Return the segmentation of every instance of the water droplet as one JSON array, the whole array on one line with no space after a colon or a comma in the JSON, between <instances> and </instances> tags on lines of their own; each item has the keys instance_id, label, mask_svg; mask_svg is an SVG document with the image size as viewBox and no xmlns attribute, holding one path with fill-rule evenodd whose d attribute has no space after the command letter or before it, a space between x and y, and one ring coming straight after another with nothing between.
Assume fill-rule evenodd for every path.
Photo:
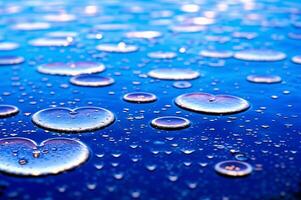
<instances>
[{"instance_id":1,"label":"water droplet","mask_svg":"<svg viewBox=\"0 0 301 200\"><path fill-rule=\"evenodd\" d=\"M88 158L89 154L89 151L87 146L81 142L76 140L65 138L57 138L49 139L44 141L39 145L32 140L25 138L18 137L14 138L10 138L0 139L0 171L5 173L22 176L38 176L52 174L57 174L74 168L85 162ZM34 150L35 152L37 148L41 152L45 152L46 149L48 154L42 153L37 157L32 156ZM16 150L18 150L18 156L15 156L11 153ZM51 150L56 148L56 151Z\"/></svg>"},{"instance_id":2,"label":"water droplet","mask_svg":"<svg viewBox=\"0 0 301 200\"><path fill-rule=\"evenodd\" d=\"M81 107L76 109L72 109L61 107L56 108L50 108L42 110L36 113L32 117L32 121L40 127L50 130L60 132L87 132L92 131L103 128L111 124L115 119L114 114L106 109L97 107Z\"/></svg>"},{"instance_id":3,"label":"water droplet","mask_svg":"<svg viewBox=\"0 0 301 200\"><path fill-rule=\"evenodd\" d=\"M19 44L18 43L10 42L0 42L0 51L9 51L14 50L18 48L19 48Z\"/></svg>"},{"instance_id":4,"label":"water droplet","mask_svg":"<svg viewBox=\"0 0 301 200\"><path fill-rule=\"evenodd\" d=\"M149 57L155 59L172 59L176 57L177 55L176 53L172 52L165 52L160 51L156 52L151 52L147 54L148 56Z\"/></svg>"},{"instance_id":5,"label":"water droplet","mask_svg":"<svg viewBox=\"0 0 301 200\"><path fill-rule=\"evenodd\" d=\"M69 46L73 43L73 39L68 37L69 38L52 38L48 37L50 38L42 38L34 39L29 41L29 44L36 47L64 47Z\"/></svg>"},{"instance_id":6,"label":"water droplet","mask_svg":"<svg viewBox=\"0 0 301 200\"><path fill-rule=\"evenodd\" d=\"M155 69L150 71L148 74L149 77L165 80L189 80L198 78L200 76L199 72L188 69L169 68L162 68L158 69Z\"/></svg>"},{"instance_id":7,"label":"water droplet","mask_svg":"<svg viewBox=\"0 0 301 200\"><path fill-rule=\"evenodd\" d=\"M249 61L263 61L261 62L267 61L265 62L272 61L280 61L285 59L286 58L286 54L282 52L271 50L242 50L244 51L236 52L234 55L235 58L240 60Z\"/></svg>"},{"instance_id":8,"label":"water droplet","mask_svg":"<svg viewBox=\"0 0 301 200\"><path fill-rule=\"evenodd\" d=\"M118 44L101 44L96 47L97 50L106 52L115 53L129 53L137 51L139 48L136 46L132 45L128 45L124 43L120 43Z\"/></svg>"},{"instance_id":9,"label":"water droplet","mask_svg":"<svg viewBox=\"0 0 301 200\"><path fill-rule=\"evenodd\" d=\"M23 57L19 56L0 56L0 66L11 65L15 65L23 63L26 60Z\"/></svg>"},{"instance_id":10,"label":"water droplet","mask_svg":"<svg viewBox=\"0 0 301 200\"><path fill-rule=\"evenodd\" d=\"M215 170L219 173L226 176L236 177L240 177L245 176L250 174L253 170L251 165L245 162L238 161L232 160L228 160L230 161L224 161L220 162L215 165Z\"/></svg>"},{"instance_id":11,"label":"water droplet","mask_svg":"<svg viewBox=\"0 0 301 200\"><path fill-rule=\"evenodd\" d=\"M8 105L0 105L0 118L3 118L15 115L19 112L19 110L16 106Z\"/></svg>"},{"instance_id":12,"label":"water droplet","mask_svg":"<svg viewBox=\"0 0 301 200\"><path fill-rule=\"evenodd\" d=\"M61 75L74 76L84 74L89 74L101 72L105 70L105 66L104 65L100 63L90 62L76 62L66 63L56 62L54 63L49 63L41 65L38 67L38 71L41 73L53 75Z\"/></svg>"},{"instance_id":13,"label":"water droplet","mask_svg":"<svg viewBox=\"0 0 301 200\"><path fill-rule=\"evenodd\" d=\"M298 56L294 56L292 59L292 63L293 62L296 64L301 64L301 57L299 54Z\"/></svg>"},{"instance_id":14,"label":"water droplet","mask_svg":"<svg viewBox=\"0 0 301 200\"><path fill-rule=\"evenodd\" d=\"M71 83L75 85L81 86L98 87L108 86L114 83L114 79L110 77L106 77L95 75L80 75L78 76L72 77L70 80Z\"/></svg>"},{"instance_id":15,"label":"water droplet","mask_svg":"<svg viewBox=\"0 0 301 200\"><path fill-rule=\"evenodd\" d=\"M157 99L156 95L152 94L153 93L141 92L134 92L130 93L129 93L125 95L124 95L123 99L126 101L136 103L147 103L156 101Z\"/></svg>"},{"instance_id":16,"label":"water droplet","mask_svg":"<svg viewBox=\"0 0 301 200\"><path fill-rule=\"evenodd\" d=\"M127 36L125 37L131 38L146 39L152 39L157 38L162 36L163 35L159 32L155 31L132 31L134 32L129 32L125 34Z\"/></svg>"},{"instance_id":17,"label":"water droplet","mask_svg":"<svg viewBox=\"0 0 301 200\"><path fill-rule=\"evenodd\" d=\"M50 28L52 26L48 23L44 22L34 22L28 23L30 22L26 23L26 22L24 23L20 23L16 24L11 28L15 30L26 31L31 31L42 30L46 30Z\"/></svg>"},{"instance_id":18,"label":"water droplet","mask_svg":"<svg viewBox=\"0 0 301 200\"><path fill-rule=\"evenodd\" d=\"M235 96L225 95L215 95L204 93L198 92L194 92L196 93L189 93L178 96L175 101L176 105L177 105L182 108L193 111L202 113L211 114L231 114L241 112L248 109L250 107L249 103L245 100L241 98Z\"/></svg>"},{"instance_id":19,"label":"water droplet","mask_svg":"<svg viewBox=\"0 0 301 200\"><path fill-rule=\"evenodd\" d=\"M173 87L177 88L182 89L190 88L192 85L190 82L186 81L177 81L173 83Z\"/></svg>"},{"instance_id":20,"label":"water droplet","mask_svg":"<svg viewBox=\"0 0 301 200\"><path fill-rule=\"evenodd\" d=\"M165 117L160 117L156 118L151 121L151 125L156 128L160 129L164 129L173 130L182 129L186 128L190 126L190 122L188 119L180 117L174 116L163 116Z\"/></svg>"},{"instance_id":21,"label":"water droplet","mask_svg":"<svg viewBox=\"0 0 301 200\"><path fill-rule=\"evenodd\" d=\"M223 58L223 59L232 57L233 56L233 52L232 51L222 50L202 50L200 53L200 55L204 57L217 58Z\"/></svg>"},{"instance_id":22,"label":"water droplet","mask_svg":"<svg viewBox=\"0 0 301 200\"><path fill-rule=\"evenodd\" d=\"M280 76L272 75L249 75L248 77L247 75L247 80L254 83L267 83L265 84L278 83L282 81L282 80Z\"/></svg>"}]
</instances>

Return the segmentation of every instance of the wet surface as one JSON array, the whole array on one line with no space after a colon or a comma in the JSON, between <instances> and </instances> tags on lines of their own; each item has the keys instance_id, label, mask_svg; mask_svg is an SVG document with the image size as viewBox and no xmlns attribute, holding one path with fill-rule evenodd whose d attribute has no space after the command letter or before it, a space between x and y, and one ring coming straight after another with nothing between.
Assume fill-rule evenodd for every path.
<instances>
[{"instance_id":1,"label":"wet surface","mask_svg":"<svg viewBox=\"0 0 301 200\"><path fill-rule=\"evenodd\" d=\"M298 51L301 47L301 2L295 1L266 0L188 1L165 0L143 1L136 0L122 1L0 1L0 77L0 128L1 132L0 147L0 199L212 199L299 199L301 195L300 144L301 59Z\"/></svg>"}]
</instances>

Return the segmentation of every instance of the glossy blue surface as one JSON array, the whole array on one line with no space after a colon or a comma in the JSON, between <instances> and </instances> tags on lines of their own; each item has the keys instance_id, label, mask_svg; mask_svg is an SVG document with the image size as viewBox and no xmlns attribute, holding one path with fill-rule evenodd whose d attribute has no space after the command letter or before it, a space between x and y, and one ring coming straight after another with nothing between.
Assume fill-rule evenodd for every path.
<instances>
[{"instance_id":1,"label":"glossy blue surface","mask_svg":"<svg viewBox=\"0 0 301 200\"><path fill-rule=\"evenodd\" d=\"M144 1L140 0L70 1L8 1L0 0L0 42L17 42L21 47L15 50L0 51L0 56L22 56L26 61L20 65L0 65L0 104L16 105L20 111L17 115L0 120L1 139L9 137L25 137L33 140L38 144L47 139L62 137L78 139L89 147L90 157L88 161L74 170L56 175L37 177L22 177L0 174L0 199L131 199L135 198L148 199L300 199L301 161L300 150L301 118L301 65L292 62L291 58L301 54L301 2L297 0L282 1L278 0L229 0L225 1L205 0L194 1L162 0ZM114 113L116 120L112 125L94 132L71 134L58 133L46 131L34 125L31 120L32 115L40 110L55 106L73 108L93 106L107 109ZM237 96L247 100L251 107L247 110L237 114L222 116L201 114L181 109L175 105L174 101L177 96L194 92L203 92L217 95L222 94ZM37 72L39 65L55 62L88 62L98 62L104 64L107 69L99 75L114 78L115 83L106 87L80 87L69 83L70 76L48 75ZM200 51L208 49L223 50L237 52L243 50L279 51L286 54L286 59L275 62L242 61L231 57L225 59L203 57L199 55ZM202 76L189 81L193 86L181 89L173 87L174 81L153 79L147 76L149 71L161 68L178 68L197 70ZM249 176L237 178L222 176L215 171L214 166L221 161L237 159L237 154L243 154L248 158L244 161L253 166L253 171ZM155 129L150 124L151 120L161 116L177 116L186 118L192 123L187 129L168 131ZM34 39L49 37L49 33L57 31L69 31L77 33L77 36L59 37L67 45L59 47L34 47L28 42ZM152 93L158 97L157 101L146 104L135 104L127 102L122 99L125 94L140 91ZM95 48L101 44L117 44L121 42L139 47L137 51L129 53L112 53L99 51ZM257 84L247 81L247 76L256 74L261 75L279 75L283 82L275 84ZM127 31L159 31L163 36L153 39L135 39L126 37ZM14 25L23 22L48 22L51 26L43 24L43 30L25 31L15 30ZM156 59L148 57L149 52L176 52L177 57L170 59ZM184 29L191 25L197 25L198 33L173 33L174 26L180 26ZM64 19L59 13L73 14L64 18L70 22L55 22L54 18L59 20ZM200 19L192 19L204 16L213 20L206 19L204 27L200 28ZM111 32L106 24L123 24L112 28L118 29ZM190 7L184 4L199 4ZM53 14L57 17L48 17Z\"/></svg>"}]
</instances>

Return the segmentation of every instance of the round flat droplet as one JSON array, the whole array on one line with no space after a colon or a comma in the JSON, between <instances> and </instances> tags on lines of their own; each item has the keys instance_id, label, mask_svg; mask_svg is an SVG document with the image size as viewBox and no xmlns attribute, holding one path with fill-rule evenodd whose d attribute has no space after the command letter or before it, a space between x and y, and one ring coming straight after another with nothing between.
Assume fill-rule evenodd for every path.
<instances>
[{"instance_id":1,"label":"round flat droplet","mask_svg":"<svg viewBox=\"0 0 301 200\"><path fill-rule=\"evenodd\" d=\"M190 126L190 122L188 119L180 117L174 116L163 116L165 117L160 117L156 118L151 121L151 125L156 128L161 129L173 130L182 129L186 128Z\"/></svg>"},{"instance_id":2,"label":"round flat droplet","mask_svg":"<svg viewBox=\"0 0 301 200\"><path fill-rule=\"evenodd\" d=\"M79 141L71 139L65 138L57 138L49 139L44 141L39 145L32 140L25 138L17 137L8 138L0 139L0 171L4 173L21 176L40 176L53 174L57 174L77 167L83 163L88 159L89 155L89 150L87 146L83 143Z\"/></svg>"},{"instance_id":3,"label":"round flat droplet","mask_svg":"<svg viewBox=\"0 0 301 200\"><path fill-rule=\"evenodd\" d=\"M278 83L282 81L281 77L280 76L272 75L249 75L248 77L247 75L247 80L254 83L263 83L267 84Z\"/></svg>"},{"instance_id":4,"label":"round flat droplet","mask_svg":"<svg viewBox=\"0 0 301 200\"><path fill-rule=\"evenodd\" d=\"M206 27L202 26L194 25L174 25L176 26L172 26L171 25L170 30L176 33L195 33L200 32L206 30Z\"/></svg>"},{"instance_id":5,"label":"round flat droplet","mask_svg":"<svg viewBox=\"0 0 301 200\"><path fill-rule=\"evenodd\" d=\"M136 103L147 103L156 101L157 99L156 95L152 94L153 93L141 92L131 92L133 93L129 93L123 96L123 99L126 101Z\"/></svg>"},{"instance_id":6,"label":"round flat droplet","mask_svg":"<svg viewBox=\"0 0 301 200\"><path fill-rule=\"evenodd\" d=\"M134 32L129 32L125 34L126 36L126 37L130 38L145 39L152 39L157 38L162 36L163 35L159 32L155 31L132 31Z\"/></svg>"},{"instance_id":7,"label":"round flat droplet","mask_svg":"<svg viewBox=\"0 0 301 200\"><path fill-rule=\"evenodd\" d=\"M81 62L63 63L57 62L55 63L51 63L40 65L37 70L41 73L53 75L61 75L74 76L84 74L89 74L101 72L105 70L105 66L103 64L92 62Z\"/></svg>"},{"instance_id":8,"label":"round flat droplet","mask_svg":"<svg viewBox=\"0 0 301 200\"><path fill-rule=\"evenodd\" d=\"M177 105L182 108L193 111L202 113L211 114L231 114L241 112L246 110L250 107L249 103L245 100L241 98L233 96L227 95L215 95L204 93L198 92L194 92L196 93L189 93L178 96L175 101L176 105Z\"/></svg>"},{"instance_id":9,"label":"round flat droplet","mask_svg":"<svg viewBox=\"0 0 301 200\"><path fill-rule=\"evenodd\" d=\"M147 54L148 56L149 57L155 59L172 59L176 57L177 55L176 53L172 52L163 52L160 51L156 52L151 52Z\"/></svg>"},{"instance_id":10,"label":"round flat droplet","mask_svg":"<svg viewBox=\"0 0 301 200\"><path fill-rule=\"evenodd\" d=\"M296 63L297 64L301 64L301 55L297 55L299 56L295 56L292 58L292 62Z\"/></svg>"},{"instance_id":11,"label":"round flat droplet","mask_svg":"<svg viewBox=\"0 0 301 200\"><path fill-rule=\"evenodd\" d=\"M132 45L128 45L124 43L120 43L118 44L101 44L96 47L97 50L105 52L116 53L129 53L137 51L139 48L136 46Z\"/></svg>"},{"instance_id":12,"label":"round flat droplet","mask_svg":"<svg viewBox=\"0 0 301 200\"><path fill-rule=\"evenodd\" d=\"M173 83L173 87L181 89L189 88L193 85L189 82L187 81L177 81Z\"/></svg>"},{"instance_id":13,"label":"round flat droplet","mask_svg":"<svg viewBox=\"0 0 301 200\"><path fill-rule=\"evenodd\" d=\"M0 105L0 118L4 118L15 115L19 112L19 110L16 106L8 105Z\"/></svg>"},{"instance_id":14,"label":"round flat droplet","mask_svg":"<svg viewBox=\"0 0 301 200\"><path fill-rule=\"evenodd\" d=\"M12 29L16 30L27 31L45 30L49 29L52 26L48 23L44 22L33 22L31 23L19 23L13 26Z\"/></svg>"},{"instance_id":15,"label":"round flat droplet","mask_svg":"<svg viewBox=\"0 0 301 200\"><path fill-rule=\"evenodd\" d=\"M119 31L126 30L130 28L130 26L126 24L100 24L95 26L94 25L94 29L101 31Z\"/></svg>"},{"instance_id":16,"label":"round flat droplet","mask_svg":"<svg viewBox=\"0 0 301 200\"><path fill-rule=\"evenodd\" d=\"M76 109L72 109L61 107L56 108L50 108L42 110L36 113L32 117L32 121L37 125L42 128L49 130L60 132L68 132L72 133L81 132L87 132L97 130L105 127L111 124L115 119L113 113L103 108L95 107L81 107Z\"/></svg>"},{"instance_id":17,"label":"round flat droplet","mask_svg":"<svg viewBox=\"0 0 301 200\"><path fill-rule=\"evenodd\" d=\"M234 55L235 58L240 60L249 61L260 61L264 62L275 61L280 61L285 59L286 58L286 54L278 51L270 50L242 50L244 51L236 52Z\"/></svg>"},{"instance_id":18,"label":"round flat droplet","mask_svg":"<svg viewBox=\"0 0 301 200\"><path fill-rule=\"evenodd\" d=\"M215 165L215 169L219 174L232 177L239 177L246 176L252 173L253 169L251 165L245 162L232 160L228 160L230 161L226 161L220 162Z\"/></svg>"},{"instance_id":19,"label":"round flat droplet","mask_svg":"<svg viewBox=\"0 0 301 200\"><path fill-rule=\"evenodd\" d=\"M198 78L200 76L199 72L188 69L170 68L159 68L161 69L157 69L151 70L147 75L153 78L165 80L189 80Z\"/></svg>"},{"instance_id":20,"label":"round flat droplet","mask_svg":"<svg viewBox=\"0 0 301 200\"><path fill-rule=\"evenodd\" d=\"M10 42L0 42L0 51L11 51L16 49L19 48L19 44L18 43Z\"/></svg>"},{"instance_id":21,"label":"round flat droplet","mask_svg":"<svg viewBox=\"0 0 301 200\"><path fill-rule=\"evenodd\" d=\"M197 25L210 25L215 23L215 20L211 18L201 17L196 17L191 19L187 20L190 21L194 24Z\"/></svg>"},{"instance_id":22,"label":"round flat droplet","mask_svg":"<svg viewBox=\"0 0 301 200\"><path fill-rule=\"evenodd\" d=\"M63 13L61 14L53 14L45 15L44 18L46 21L53 22L68 22L76 20L76 16L71 14Z\"/></svg>"},{"instance_id":23,"label":"round flat droplet","mask_svg":"<svg viewBox=\"0 0 301 200\"><path fill-rule=\"evenodd\" d=\"M114 83L114 79L110 77L104 77L96 75L81 75L73 77L70 80L71 83L75 85L81 86L96 87L101 87L110 85Z\"/></svg>"},{"instance_id":24,"label":"round flat droplet","mask_svg":"<svg viewBox=\"0 0 301 200\"><path fill-rule=\"evenodd\" d=\"M76 32L60 31L57 31L55 32L49 32L47 35L48 37L59 38L75 37L79 34Z\"/></svg>"},{"instance_id":25,"label":"round flat droplet","mask_svg":"<svg viewBox=\"0 0 301 200\"><path fill-rule=\"evenodd\" d=\"M29 44L33 46L40 47L64 47L69 46L73 44L73 39L71 38L52 38L48 37L50 38L40 38L32 40L29 41Z\"/></svg>"},{"instance_id":26,"label":"round flat droplet","mask_svg":"<svg viewBox=\"0 0 301 200\"><path fill-rule=\"evenodd\" d=\"M0 66L11 65L15 65L23 63L26 60L23 57L19 56L0 56Z\"/></svg>"},{"instance_id":27,"label":"round flat droplet","mask_svg":"<svg viewBox=\"0 0 301 200\"><path fill-rule=\"evenodd\" d=\"M204 57L217 58L223 58L221 59L229 58L233 56L233 52L232 51L222 50L202 50L200 53L200 55Z\"/></svg>"}]
</instances>

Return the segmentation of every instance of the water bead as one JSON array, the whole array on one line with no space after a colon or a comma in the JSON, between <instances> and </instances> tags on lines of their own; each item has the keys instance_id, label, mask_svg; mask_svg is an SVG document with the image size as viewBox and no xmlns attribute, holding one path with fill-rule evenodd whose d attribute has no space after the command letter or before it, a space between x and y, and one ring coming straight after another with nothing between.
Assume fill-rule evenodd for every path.
<instances>
[{"instance_id":1,"label":"water bead","mask_svg":"<svg viewBox=\"0 0 301 200\"><path fill-rule=\"evenodd\" d=\"M159 51L157 52L151 52L146 55L149 57L155 59L172 59L176 57L177 55L176 53L172 52L163 52Z\"/></svg>"},{"instance_id":2,"label":"water bead","mask_svg":"<svg viewBox=\"0 0 301 200\"><path fill-rule=\"evenodd\" d=\"M202 50L200 53L200 55L204 57L217 58L223 58L221 59L229 58L233 56L233 52L232 51L222 50Z\"/></svg>"},{"instance_id":3,"label":"water bead","mask_svg":"<svg viewBox=\"0 0 301 200\"><path fill-rule=\"evenodd\" d=\"M0 66L11 65L15 65L23 63L26 60L23 57L19 56L0 56Z\"/></svg>"},{"instance_id":4,"label":"water bead","mask_svg":"<svg viewBox=\"0 0 301 200\"><path fill-rule=\"evenodd\" d=\"M101 24L94 26L94 29L101 31L120 31L130 29L130 26L126 24Z\"/></svg>"},{"instance_id":5,"label":"water bead","mask_svg":"<svg viewBox=\"0 0 301 200\"><path fill-rule=\"evenodd\" d=\"M101 44L96 47L97 50L105 52L116 53L129 53L137 51L139 48L137 46L133 45L128 45L124 43L120 43L118 44Z\"/></svg>"},{"instance_id":6,"label":"water bead","mask_svg":"<svg viewBox=\"0 0 301 200\"><path fill-rule=\"evenodd\" d=\"M57 32L50 32L46 35L49 37L58 38L65 38L70 37L72 38L78 36L78 33L76 32L60 31L55 31Z\"/></svg>"},{"instance_id":7,"label":"water bead","mask_svg":"<svg viewBox=\"0 0 301 200\"><path fill-rule=\"evenodd\" d=\"M185 12L190 13L198 12L200 10L200 6L196 4L185 4L181 6L181 11Z\"/></svg>"},{"instance_id":8,"label":"water bead","mask_svg":"<svg viewBox=\"0 0 301 200\"><path fill-rule=\"evenodd\" d=\"M83 163L88 159L89 155L89 150L87 146L83 143L79 141L71 139L65 138L57 138L49 139L44 141L38 145L35 141L25 138L17 137L8 138L0 139L0 171L4 173L20 176L40 176L53 174L57 174L77 167Z\"/></svg>"},{"instance_id":9,"label":"water bead","mask_svg":"<svg viewBox=\"0 0 301 200\"><path fill-rule=\"evenodd\" d=\"M187 21L191 21L192 24L199 25L210 25L215 23L215 20L211 18L201 17L196 17L191 19L190 19Z\"/></svg>"},{"instance_id":10,"label":"water bead","mask_svg":"<svg viewBox=\"0 0 301 200\"><path fill-rule=\"evenodd\" d=\"M133 93L128 93L123 96L123 99L126 101L136 103L148 103L156 101L157 99L156 95L152 94L153 93L141 92L131 92Z\"/></svg>"},{"instance_id":11,"label":"water bead","mask_svg":"<svg viewBox=\"0 0 301 200\"><path fill-rule=\"evenodd\" d=\"M225 95L215 95L204 93L198 92L194 92L196 93L189 93L178 96L175 101L176 105L177 105L182 108L185 109L196 112L218 115L223 114L232 114L240 112L247 110L250 106L248 102L245 100L241 98L235 96Z\"/></svg>"},{"instance_id":12,"label":"water bead","mask_svg":"<svg viewBox=\"0 0 301 200\"><path fill-rule=\"evenodd\" d=\"M226 176L235 177L239 177L246 176L252 173L253 169L251 165L245 162L232 160L227 160L229 161L223 161L216 164L215 167L216 172L217 172L222 175Z\"/></svg>"},{"instance_id":13,"label":"water bead","mask_svg":"<svg viewBox=\"0 0 301 200\"><path fill-rule=\"evenodd\" d=\"M68 132L72 133L83 132L87 132L97 130L105 127L113 123L115 119L114 114L110 111L103 108L95 107L82 107L74 109L71 109L63 107L59 107L55 108L49 108L36 112L32 117L32 121L38 126L45 129L60 132Z\"/></svg>"},{"instance_id":14,"label":"water bead","mask_svg":"<svg viewBox=\"0 0 301 200\"><path fill-rule=\"evenodd\" d=\"M190 88L192 85L190 82L186 81L177 81L173 83L173 87L177 88L182 89Z\"/></svg>"},{"instance_id":15,"label":"water bead","mask_svg":"<svg viewBox=\"0 0 301 200\"><path fill-rule=\"evenodd\" d=\"M19 112L19 110L16 106L8 105L0 105L0 118L4 118L15 115Z\"/></svg>"},{"instance_id":16,"label":"water bead","mask_svg":"<svg viewBox=\"0 0 301 200\"><path fill-rule=\"evenodd\" d=\"M295 56L292 58L292 62L294 62L296 64L301 64L301 55L297 55L299 56Z\"/></svg>"},{"instance_id":17,"label":"water bead","mask_svg":"<svg viewBox=\"0 0 301 200\"><path fill-rule=\"evenodd\" d=\"M12 29L16 30L25 31L31 31L42 30L46 30L50 28L52 26L48 23L44 22L32 22L30 23L19 23L13 26Z\"/></svg>"},{"instance_id":18,"label":"water bead","mask_svg":"<svg viewBox=\"0 0 301 200\"><path fill-rule=\"evenodd\" d=\"M18 43L10 42L0 42L0 51L11 51L16 49L19 48L19 44Z\"/></svg>"},{"instance_id":19,"label":"water bead","mask_svg":"<svg viewBox=\"0 0 301 200\"><path fill-rule=\"evenodd\" d=\"M247 61L262 61L260 62L279 61L283 60L286 58L286 54L282 52L271 50L245 50L234 53L234 57L237 59Z\"/></svg>"},{"instance_id":20,"label":"water bead","mask_svg":"<svg viewBox=\"0 0 301 200\"><path fill-rule=\"evenodd\" d=\"M272 75L249 75L248 77L247 75L247 80L254 83L264 83L269 84L276 83L280 83L282 80L280 76Z\"/></svg>"},{"instance_id":21,"label":"water bead","mask_svg":"<svg viewBox=\"0 0 301 200\"><path fill-rule=\"evenodd\" d=\"M94 62L72 62L68 63L56 62L54 63L49 63L40 65L37 70L41 73L53 75L61 75L74 76L84 74L89 74L101 72L105 70L105 66L103 64Z\"/></svg>"},{"instance_id":22,"label":"water bead","mask_svg":"<svg viewBox=\"0 0 301 200\"><path fill-rule=\"evenodd\" d=\"M206 29L206 27L197 25L175 25L170 27L170 30L176 33L195 33L199 32L207 30Z\"/></svg>"},{"instance_id":23,"label":"water bead","mask_svg":"<svg viewBox=\"0 0 301 200\"><path fill-rule=\"evenodd\" d=\"M97 87L101 87L110 85L114 83L114 79L110 77L104 77L96 75L77 75L79 76L72 77L70 80L71 83L75 85L82 86Z\"/></svg>"},{"instance_id":24,"label":"water bead","mask_svg":"<svg viewBox=\"0 0 301 200\"><path fill-rule=\"evenodd\" d=\"M69 37L65 38L54 38L48 37L50 38L39 38L31 40L28 42L31 46L40 47L64 47L72 45L74 41L73 40L73 39Z\"/></svg>"},{"instance_id":25,"label":"water bead","mask_svg":"<svg viewBox=\"0 0 301 200\"><path fill-rule=\"evenodd\" d=\"M159 68L161 69L157 69L151 70L147 75L153 78L165 80L190 80L198 78L200 76L199 72L188 69L172 68Z\"/></svg>"},{"instance_id":26,"label":"water bead","mask_svg":"<svg viewBox=\"0 0 301 200\"><path fill-rule=\"evenodd\" d=\"M61 14L52 14L46 15L43 17L46 21L53 22L70 22L76 20L76 16L71 14L63 13Z\"/></svg>"},{"instance_id":27,"label":"water bead","mask_svg":"<svg viewBox=\"0 0 301 200\"><path fill-rule=\"evenodd\" d=\"M152 39L157 38L162 36L163 35L159 32L155 31L132 31L134 32L129 32L124 35L128 38L146 39Z\"/></svg>"},{"instance_id":28,"label":"water bead","mask_svg":"<svg viewBox=\"0 0 301 200\"><path fill-rule=\"evenodd\" d=\"M151 125L156 128L161 129L173 130L182 129L186 128L190 126L190 122L188 119L180 117L174 116L163 116L165 117L160 117L156 118L151 121Z\"/></svg>"}]
</instances>

